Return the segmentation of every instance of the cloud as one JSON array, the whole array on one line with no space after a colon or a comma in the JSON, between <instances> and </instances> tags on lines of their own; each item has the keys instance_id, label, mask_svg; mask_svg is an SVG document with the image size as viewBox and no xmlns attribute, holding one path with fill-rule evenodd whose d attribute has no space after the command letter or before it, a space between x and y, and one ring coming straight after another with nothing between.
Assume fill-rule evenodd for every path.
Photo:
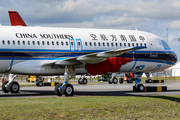
<instances>
[{"instance_id":1,"label":"cloud","mask_svg":"<svg viewBox=\"0 0 180 120\"><path fill-rule=\"evenodd\" d=\"M173 21L169 23L169 27L171 28L178 29L180 30L180 20L175 20L177 21Z\"/></svg>"}]
</instances>

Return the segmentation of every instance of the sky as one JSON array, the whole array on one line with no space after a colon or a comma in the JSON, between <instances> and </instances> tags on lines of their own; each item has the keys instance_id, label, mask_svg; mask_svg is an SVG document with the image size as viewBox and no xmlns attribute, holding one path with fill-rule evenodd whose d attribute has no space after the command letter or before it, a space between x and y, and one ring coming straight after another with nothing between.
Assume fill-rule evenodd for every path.
<instances>
[{"instance_id":1,"label":"sky","mask_svg":"<svg viewBox=\"0 0 180 120\"><path fill-rule=\"evenodd\" d=\"M9 17L8 15L8 11L18 11L21 16L25 22L29 26L33 26L56 27L63 27L86 28L91 28L114 29L124 29L133 30L136 28L141 31L149 32L155 34L159 36L163 39L167 41L167 35L168 37L168 41L169 47L173 48L179 59L179 41L176 39L180 38L180 0L0 0L0 25L10 25Z\"/></svg>"}]
</instances>

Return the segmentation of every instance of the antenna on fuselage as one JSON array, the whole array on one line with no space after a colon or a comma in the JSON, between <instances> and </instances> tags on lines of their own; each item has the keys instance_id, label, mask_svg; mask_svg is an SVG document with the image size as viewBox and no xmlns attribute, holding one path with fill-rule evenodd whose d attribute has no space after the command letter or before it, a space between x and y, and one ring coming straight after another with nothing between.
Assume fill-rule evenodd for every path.
<instances>
[{"instance_id":1,"label":"antenna on fuselage","mask_svg":"<svg viewBox=\"0 0 180 120\"><path fill-rule=\"evenodd\" d=\"M137 27L135 25L135 30L138 31Z\"/></svg>"}]
</instances>

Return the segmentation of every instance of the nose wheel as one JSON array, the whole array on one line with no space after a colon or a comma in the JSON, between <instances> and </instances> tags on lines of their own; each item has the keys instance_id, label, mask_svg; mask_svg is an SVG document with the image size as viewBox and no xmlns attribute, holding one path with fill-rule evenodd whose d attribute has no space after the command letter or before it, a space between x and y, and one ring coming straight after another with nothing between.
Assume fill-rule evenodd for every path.
<instances>
[{"instance_id":1,"label":"nose wheel","mask_svg":"<svg viewBox=\"0 0 180 120\"><path fill-rule=\"evenodd\" d=\"M143 84L138 84L137 86L135 85L133 89L133 90L138 92L142 92L146 89L145 88Z\"/></svg>"}]
</instances>

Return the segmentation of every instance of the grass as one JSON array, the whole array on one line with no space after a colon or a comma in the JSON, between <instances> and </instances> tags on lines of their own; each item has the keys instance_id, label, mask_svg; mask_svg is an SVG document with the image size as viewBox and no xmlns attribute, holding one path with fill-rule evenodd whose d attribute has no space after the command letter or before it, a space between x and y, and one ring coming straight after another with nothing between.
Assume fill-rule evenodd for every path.
<instances>
[{"instance_id":1,"label":"grass","mask_svg":"<svg viewBox=\"0 0 180 120\"><path fill-rule=\"evenodd\" d=\"M139 119L145 120L144 119L150 120L159 119L180 119L180 96L122 96L91 96L93 97L87 96L82 96L80 97L66 97L44 98L24 98L0 99L0 113L1 111L0 119L14 119L18 120L25 119L35 119L39 120L48 119L54 120L58 119L69 120L109 120L132 119L134 120Z\"/></svg>"}]
</instances>

